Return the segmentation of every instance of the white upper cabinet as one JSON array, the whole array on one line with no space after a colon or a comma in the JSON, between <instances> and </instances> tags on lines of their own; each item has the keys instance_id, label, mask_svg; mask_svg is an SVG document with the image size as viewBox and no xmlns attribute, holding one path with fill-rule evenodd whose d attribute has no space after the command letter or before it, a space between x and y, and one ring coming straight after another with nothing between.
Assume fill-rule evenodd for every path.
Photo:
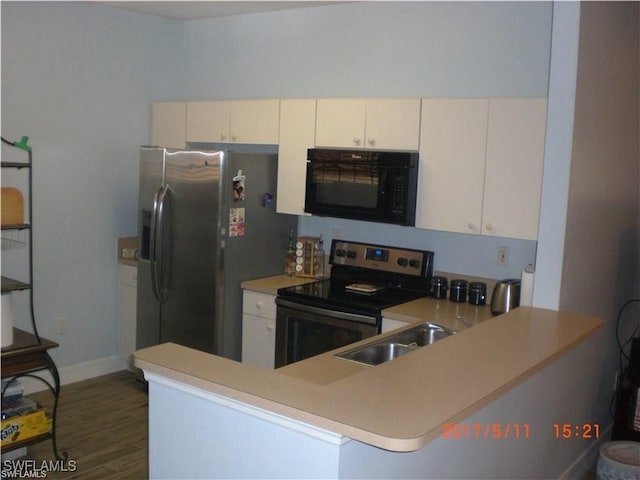
<instances>
[{"instance_id":1,"label":"white upper cabinet","mask_svg":"<svg viewBox=\"0 0 640 480\"><path fill-rule=\"evenodd\" d=\"M485 168L487 122L489 99L422 99L422 112L418 202L416 208L416 227L454 232L477 234L481 233Z\"/></svg>"},{"instance_id":2,"label":"white upper cabinet","mask_svg":"<svg viewBox=\"0 0 640 480\"><path fill-rule=\"evenodd\" d=\"M230 131L232 143L257 144L278 144L279 120L279 99L267 99L265 100L246 100L232 101L230 111Z\"/></svg>"},{"instance_id":3,"label":"white upper cabinet","mask_svg":"<svg viewBox=\"0 0 640 480\"><path fill-rule=\"evenodd\" d=\"M279 99L274 99L256 100L218 101L188 102L187 106L186 137L188 142L211 142L257 144L277 144L279 128Z\"/></svg>"},{"instance_id":4,"label":"white upper cabinet","mask_svg":"<svg viewBox=\"0 0 640 480\"><path fill-rule=\"evenodd\" d=\"M366 99L317 99L316 146L352 147L364 148L366 105Z\"/></svg>"},{"instance_id":5,"label":"white upper cabinet","mask_svg":"<svg viewBox=\"0 0 640 480\"><path fill-rule=\"evenodd\" d=\"M282 99L280 103L280 120L278 168L277 212L300 215L304 214L307 149L314 147L316 115L316 99Z\"/></svg>"},{"instance_id":6,"label":"white upper cabinet","mask_svg":"<svg viewBox=\"0 0 640 480\"><path fill-rule=\"evenodd\" d=\"M152 107L151 145L174 148L185 148L186 142L186 102L153 102Z\"/></svg>"},{"instance_id":7,"label":"white upper cabinet","mask_svg":"<svg viewBox=\"0 0 640 480\"><path fill-rule=\"evenodd\" d=\"M420 125L420 99L411 98L407 99L372 99L359 98L355 99L317 99L316 146L398 150L417 150L419 145Z\"/></svg>"},{"instance_id":8,"label":"white upper cabinet","mask_svg":"<svg viewBox=\"0 0 640 480\"><path fill-rule=\"evenodd\" d=\"M531 240L537 240L540 207L546 126L547 98L490 99L489 109L488 133L482 234Z\"/></svg>"},{"instance_id":9,"label":"white upper cabinet","mask_svg":"<svg viewBox=\"0 0 640 480\"><path fill-rule=\"evenodd\" d=\"M420 131L420 112L421 100L414 98L407 99L367 99L365 148L396 150L410 150L417 151L419 147Z\"/></svg>"},{"instance_id":10,"label":"white upper cabinet","mask_svg":"<svg viewBox=\"0 0 640 480\"><path fill-rule=\"evenodd\" d=\"M187 102L187 141L192 142L219 142L226 143L230 142L229 124L230 116L230 101L201 101L199 102Z\"/></svg>"},{"instance_id":11,"label":"white upper cabinet","mask_svg":"<svg viewBox=\"0 0 640 480\"><path fill-rule=\"evenodd\" d=\"M493 98L489 99L423 99L419 177L419 187L416 226L420 228L531 240L537 239L546 125L546 98Z\"/></svg>"}]
</instances>

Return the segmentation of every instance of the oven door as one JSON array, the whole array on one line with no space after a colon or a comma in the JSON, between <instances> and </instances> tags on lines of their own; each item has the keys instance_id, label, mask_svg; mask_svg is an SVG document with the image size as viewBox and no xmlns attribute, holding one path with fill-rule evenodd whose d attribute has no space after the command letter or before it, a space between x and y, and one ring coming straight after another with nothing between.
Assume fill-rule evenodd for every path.
<instances>
[{"instance_id":1,"label":"oven door","mask_svg":"<svg viewBox=\"0 0 640 480\"><path fill-rule=\"evenodd\" d=\"M276 368L296 362L379 334L380 318L377 316L343 312L301 304L276 297L277 309L275 363Z\"/></svg>"}]
</instances>

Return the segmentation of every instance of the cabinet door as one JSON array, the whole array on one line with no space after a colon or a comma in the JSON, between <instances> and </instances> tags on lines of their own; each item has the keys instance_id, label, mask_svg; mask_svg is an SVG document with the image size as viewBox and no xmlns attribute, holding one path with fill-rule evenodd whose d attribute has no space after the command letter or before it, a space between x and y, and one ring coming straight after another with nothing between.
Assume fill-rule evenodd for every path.
<instances>
[{"instance_id":1,"label":"cabinet door","mask_svg":"<svg viewBox=\"0 0 640 480\"><path fill-rule=\"evenodd\" d=\"M420 134L420 99L409 98L405 99L368 99L366 105L365 148L400 150L418 150Z\"/></svg>"},{"instance_id":2,"label":"cabinet door","mask_svg":"<svg viewBox=\"0 0 640 480\"><path fill-rule=\"evenodd\" d=\"M247 290L243 290L243 313L247 313L256 316L258 316L275 320L277 308L275 302L275 295L273 295Z\"/></svg>"},{"instance_id":3,"label":"cabinet door","mask_svg":"<svg viewBox=\"0 0 640 480\"><path fill-rule=\"evenodd\" d=\"M152 121L151 144L158 146L176 148L185 148L186 144L186 102L154 102L152 105Z\"/></svg>"},{"instance_id":4,"label":"cabinet door","mask_svg":"<svg viewBox=\"0 0 640 480\"><path fill-rule=\"evenodd\" d=\"M489 118L482 234L532 240L537 240L545 140L547 98L515 98L513 99L491 99L489 105Z\"/></svg>"},{"instance_id":5,"label":"cabinet door","mask_svg":"<svg viewBox=\"0 0 640 480\"><path fill-rule=\"evenodd\" d=\"M316 146L325 147L331 147L364 148L366 104L366 99L317 99Z\"/></svg>"},{"instance_id":6,"label":"cabinet door","mask_svg":"<svg viewBox=\"0 0 640 480\"><path fill-rule=\"evenodd\" d=\"M118 264L118 271L119 279L118 294L119 338L119 347L120 355L127 369L133 369L133 360L132 356L136 348L136 312L137 290L137 267L122 264Z\"/></svg>"},{"instance_id":7,"label":"cabinet door","mask_svg":"<svg viewBox=\"0 0 640 480\"><path fill-rule=\"evenodd\" d=\"M419 182L416 227L445 231L476 234L481 233L487 126L488 99L423 99L420 147Z\"/></svg>"},{"instance_id":8,"label":"cabinet door","mask_svg":"<svg viewBox=\"0 0 640 480\"><path fill-rule=\"evenodd\" d=\"M264 368L274 368L275 348L275 329L276 311L275 296L263 293L244 290L243 295L242 346L242 362Z\"/></svg>"},{"instance_id":9,"label":"cabinet door","mask_svg":"<svg viewBox=\"0 0 640 480\"><path fill-rule=\"evenodd\" d=\"M410 322L399 320L394 319L387 317L382 317L381 333L385 333L402 328L408 326Z\"/></svg>"},{"instance_id":10,"label":"cabinet door","mask_svg":"<svg viewBox=\"0 0 640 480\"><path fill-rule=\"evenodd\" d=\"M230 101L204 101L202 102L187 102L186 113L186 139L190 142L229 142Z\"/></svg>"},{"instance_id":11,"label":"cabinet door","mask_svg":"<svg viewBox=\"0 0 640 480\"><path fill-rule=\"evenodd\" d=\"M243 330L242 341L242 362L253 366L272 369L274 368L275 349L275 320L243 313L243 322L242 326Z\"/></svg>"},{"instance_id":12,"label":"cabinet door","mask_svg":"<svg viewBox=\"0 0 640 480\"><path fill-rule=\"evenodd\" d=\"M280 126L278 164L278 171L277 212L282 213L299 215L304 214L306 171L307 149L314 147L315 131L316 99L287 99L280 102Z\"/></svg>"},{"instance_id":13,"label":"cabinet door","mask_svg":"<svg viewBox=\"0 0 640 480\"><path fill-rule=\"evenodd\" d=\"M232 143L253 144L278 144L279 118L279 99L266 99L264 100L243 100L230 102L230 130Z\"/></svg>"}]
</instances>

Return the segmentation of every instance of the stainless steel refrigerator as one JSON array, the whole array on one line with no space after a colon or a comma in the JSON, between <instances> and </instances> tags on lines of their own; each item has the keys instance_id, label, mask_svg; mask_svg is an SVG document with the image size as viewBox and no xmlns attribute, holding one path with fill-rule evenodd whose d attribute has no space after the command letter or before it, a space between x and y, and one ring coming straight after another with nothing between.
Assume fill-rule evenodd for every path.
<instances>
[{"instance_id":1,"label":"stainless steel refrigerator","mask_svg":"<svg viewBox=\"0 0 640 480\"><path fill-rule=\"evenodd\" d=\"M296 229L296 216L275 213L276 198L277 156L270 154L238 153L229 151L179 150L156 147L142 147L140 160L136 347L140 349L161 343L171 342L238 360L241 354L242 306L241 281L282 273L290 229Z\"/></svg>"}]
</instances>

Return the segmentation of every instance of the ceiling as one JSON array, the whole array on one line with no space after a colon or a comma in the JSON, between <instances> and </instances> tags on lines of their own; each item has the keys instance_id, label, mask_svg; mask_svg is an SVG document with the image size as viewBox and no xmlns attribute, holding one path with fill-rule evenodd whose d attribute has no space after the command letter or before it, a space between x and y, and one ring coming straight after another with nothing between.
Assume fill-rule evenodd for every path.
<instances>
[{"instance_id":1,"label":"ceiling","mask_svg":"<svg viewBox=\"0 0 640 480\"><path fill-rule=\"evenodd\" d=\"M114 7L181 20L189 20L266 12L298 8L305 8L343 2L327 1L218 1L161 1L101 1L100 3Z\"/></svg>"}]
</instances>

